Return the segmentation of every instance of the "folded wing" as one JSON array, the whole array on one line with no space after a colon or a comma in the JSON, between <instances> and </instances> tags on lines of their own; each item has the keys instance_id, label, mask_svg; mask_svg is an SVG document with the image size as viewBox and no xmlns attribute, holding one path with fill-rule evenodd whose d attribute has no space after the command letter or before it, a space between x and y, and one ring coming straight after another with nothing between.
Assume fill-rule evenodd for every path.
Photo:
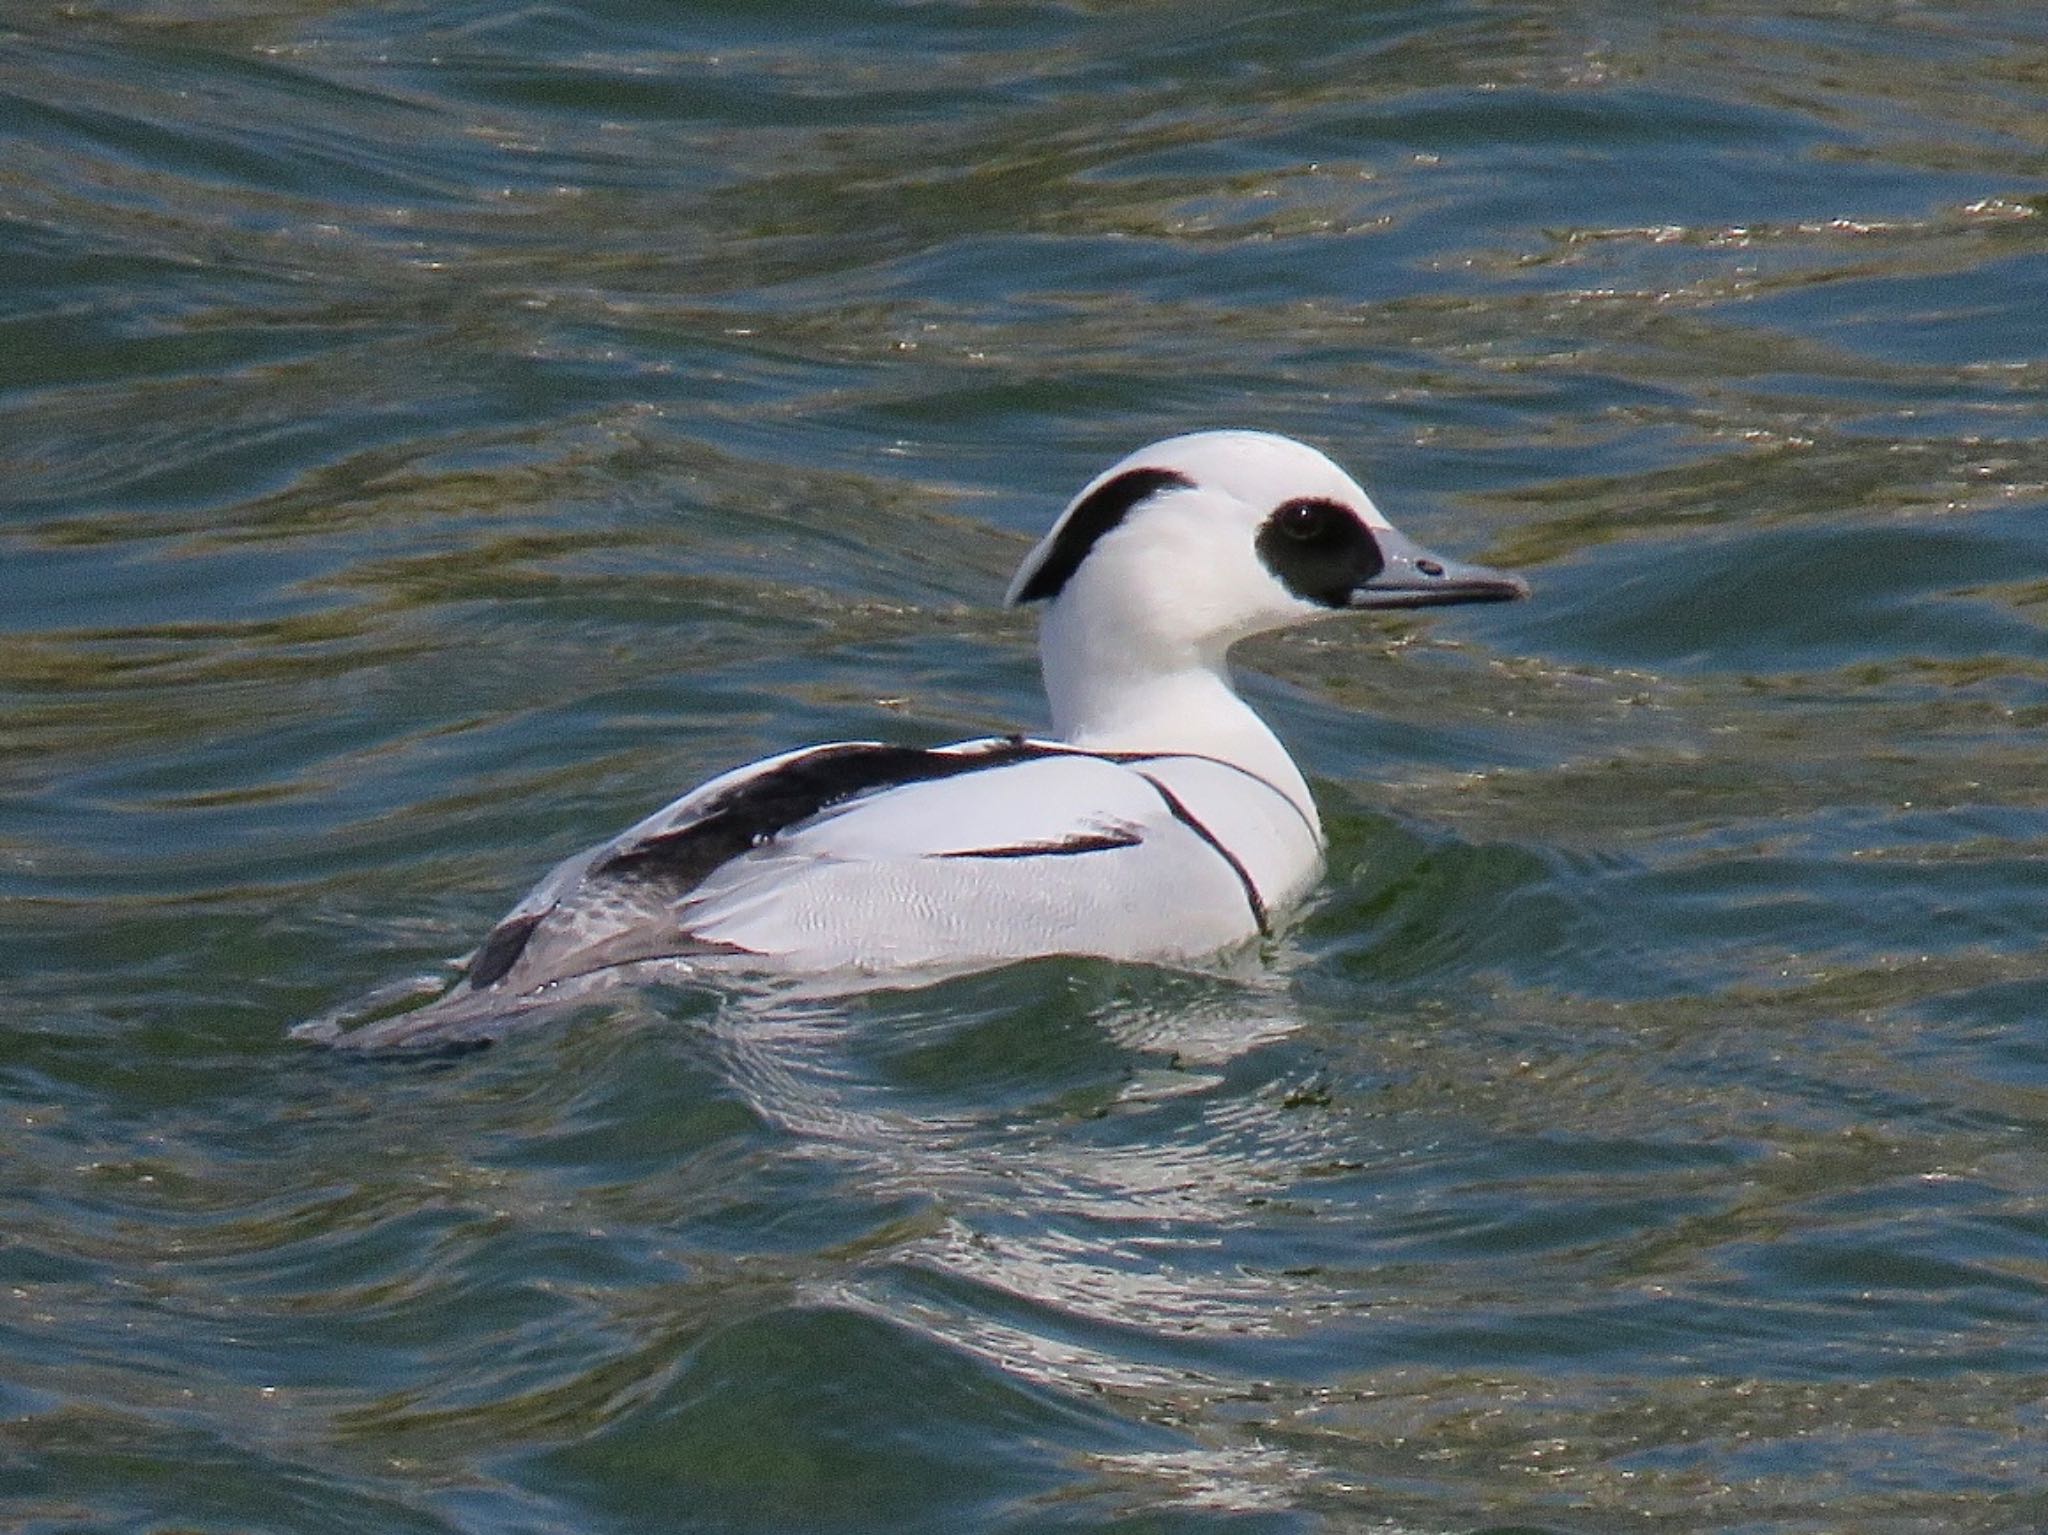
<instances>
[{"instance_id":1,"label":"folded wing","mask_svg":"<svg viewBox=\"0 0 2048 1535\"><path fill-rule=\"evenodd\" d=\"M1112 758L1013 737L927 750L866 742L836 743L776 757L713 780L613 839L561 863L486 936L447 995L426 1007L338 1038L370 1047L410 1046L490 1033L492 1019L522 1009L571 982L650 962L816 973L962 967L1057 952L1172 961L1206 955L1263 932L1267 904L1291 897L1224 845L1187 801L1214 798L1211 820L1309 839L1306 860L1312 875L1314 831L1270 788L1226 766L1185 758Z\"/></svg>"}]
</instances>

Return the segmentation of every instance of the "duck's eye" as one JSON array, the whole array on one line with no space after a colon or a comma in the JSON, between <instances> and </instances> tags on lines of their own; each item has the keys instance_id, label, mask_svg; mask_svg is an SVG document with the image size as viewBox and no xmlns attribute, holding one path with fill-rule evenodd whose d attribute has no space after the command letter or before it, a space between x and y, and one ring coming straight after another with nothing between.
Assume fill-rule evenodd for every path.
<instances>
[{"instance_id":1,"label":"duck's eye","mask_svg":"<svg viewBox=\"0 0 2048 1535\"><path fill-rule=\"evenodd\" d=\"M1297 598L1336 610L1348 607L1356 590L1385 568L1385 557L1359 513L1338 500L1304 496L1278 505L1266 518L1255 540L1256 552L1269 572Z\"/></svg>"},{"instance_id":2,"label":"duck's eye","mask_svg":"<svg viewBox=\"0 0 2048 1535\"><path fill-rule=\"evenodd\" d=\"M1304 499L1285 503L1274 512L1269 520L1272 526L1287 538L1302 542L1311 542L1327 536L1344 514L1342 508L1329 501Z\"/></svg>"}]
</instances>

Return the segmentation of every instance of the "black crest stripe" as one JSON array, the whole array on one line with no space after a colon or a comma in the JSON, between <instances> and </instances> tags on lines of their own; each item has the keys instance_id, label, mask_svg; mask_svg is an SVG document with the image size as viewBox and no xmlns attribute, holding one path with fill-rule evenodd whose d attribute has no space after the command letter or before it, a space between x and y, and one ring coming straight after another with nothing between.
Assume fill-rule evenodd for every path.
<instances>
[{"instance_id":1,"label":"black crest stripe","mask_svg":"<svg viewBox=\"0 0 2048 1535\"><path fill-rule=\"evenodd\" d=\"M1177 471L1160 468L1137 468L1111 478L1077 503L1067 515L1043 560L1017 594L1018 604L1056 598L1096 543L1115 528L1137 504L1166 488L1190 488L1195 482Z\"/></svg>"},{"instance_id":2,"label":"black crest stripe","mask_svg":"<svg viewBox=\"0 0 2048 1535\"><path fill-rule=\"evenodd\" d=\"M1159 794L1174 817L1193 832L1225 861L1240 883L1261 937L1270 937L1272 932L1265 903L1255 883L1241 861L1162 783L1148 774L1139 773Z\"/></svg>"}]
</instances>

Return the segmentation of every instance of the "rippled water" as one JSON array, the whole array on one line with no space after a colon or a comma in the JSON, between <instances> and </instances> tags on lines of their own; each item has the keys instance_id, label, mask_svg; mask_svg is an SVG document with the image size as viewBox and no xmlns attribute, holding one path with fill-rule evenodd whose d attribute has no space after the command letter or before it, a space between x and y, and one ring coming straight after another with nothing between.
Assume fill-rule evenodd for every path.
<instances>
[{"instance_id":1,"label":"rippled water","mask_svg":"<svg viewBox=\"0 0 2048 1535\"><path fill-rule=\"evenodd\" d=\"M0 12L0 1151L0 1509L18 1530L1991 1531L2048 1524L2048 635L2048 22L2033 3L1207 5L467 3L29 3ZM1041 721L1029 626L993 608L1013 562L1076 485L1138 442L1209 423L1277 428L1329 446L1419 538L1524 570L1532 603L1319 630L1250 647L1248 687L1308 769L1335 836L1325 895L1255 973L1216 979L1057 961L834 1006L657 991L454 1062L342 1061L286 1041L289 1022L467 944L541 868L734 760L833 735L927 742Z\"/></svg>"}]
</instances>

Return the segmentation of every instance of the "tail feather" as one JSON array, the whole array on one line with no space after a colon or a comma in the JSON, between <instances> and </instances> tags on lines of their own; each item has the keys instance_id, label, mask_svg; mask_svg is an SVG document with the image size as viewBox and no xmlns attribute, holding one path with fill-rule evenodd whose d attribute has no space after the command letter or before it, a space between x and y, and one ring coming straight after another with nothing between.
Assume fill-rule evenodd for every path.
<instances>
[{"instance_id":1,"label":"tail feather","mask_svg":"<svg viewBox=\"0 0 2048 1535\"><path fill-rule=\"evenodd\" d=\"M289 1036L304 1042L352 1052L389 1053L481 1048L533 1018L586 1002L622 982L648 978L647 962L598 968L523 992L496 987L473 989L458 975L452 987L446 974L422 974L383 985L349 1003L291 1027ZM664 958L661 973L664 978L688 978L695 969L678 958Z\"/></svg>"}]
</instances>

